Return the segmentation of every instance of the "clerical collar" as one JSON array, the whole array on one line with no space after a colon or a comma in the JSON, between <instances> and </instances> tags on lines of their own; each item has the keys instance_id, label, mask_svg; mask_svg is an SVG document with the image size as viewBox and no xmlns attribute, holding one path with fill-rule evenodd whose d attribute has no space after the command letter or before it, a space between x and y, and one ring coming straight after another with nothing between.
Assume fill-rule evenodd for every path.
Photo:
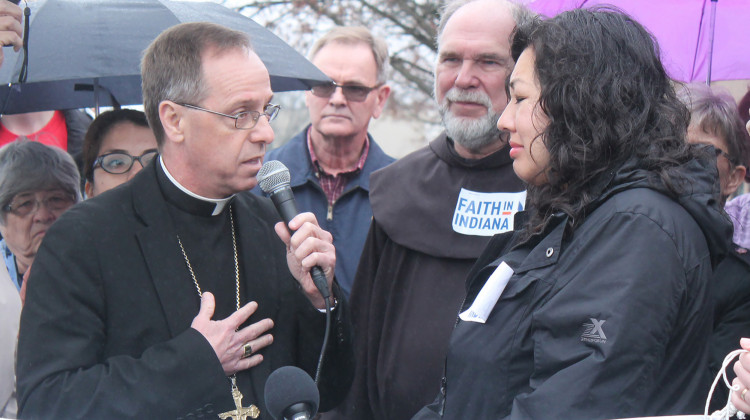
<instances>
[{"instance_id":1,"label":"clerical collar","mask_svg":"<svg viewBox=\"0 0 750 420\"><path fill-rule=\"evenodd\" d=\"M168 199L178 206L189 212L194 213L214 216L220 214L226 206L233 198L234 194L226 198L220 199L213 199L204 197L194 193L189 190L182 185L173 177L164 164L161 156L159 156L159 166L164 174L171 184L184 194L179 194L177 191L166 188L164 192Z\"/></svg>"}]
</instances>

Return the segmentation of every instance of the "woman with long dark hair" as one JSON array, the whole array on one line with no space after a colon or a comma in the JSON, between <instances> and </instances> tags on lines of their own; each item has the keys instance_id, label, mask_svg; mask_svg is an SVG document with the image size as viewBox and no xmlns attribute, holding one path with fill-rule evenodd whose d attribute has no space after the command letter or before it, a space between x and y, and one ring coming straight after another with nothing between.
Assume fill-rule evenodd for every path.
<instances>
[{"instance_id":1,"label":"woman with long dark hair","mask_svg":"<svg viewBox=\"0 0 750 420\"><path fill-rule=\"evenodd\" d=\"M649 33L636 21L614 9L574 10L517 30L513 38L513 56L517 63L508 83L510 101L497 125L508 133L515 173L528 184L527 212L516 220L517 232L495 236L468 276L467 296L451 339L441 394L434 404L422 410L415 418L482 419L597 419L701 412L710 381L706 371L712 311L709 289L712 266L717 263L731 234L731 224L719 206L714 152L692 148L684 141L690 113L678 99L660 61L658 48Z\"/></svg>"}]
</instances>

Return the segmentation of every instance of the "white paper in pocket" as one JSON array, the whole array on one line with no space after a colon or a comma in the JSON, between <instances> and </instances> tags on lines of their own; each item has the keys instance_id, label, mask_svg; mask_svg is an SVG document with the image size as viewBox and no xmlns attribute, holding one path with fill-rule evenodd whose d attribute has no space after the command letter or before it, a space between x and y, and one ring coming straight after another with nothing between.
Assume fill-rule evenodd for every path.
<instances>
[{"instance_id":1,"label":"white paper in pocket","mask_svg":"<svg viewBox=\"0 0 750 420\"><path fill-rule=\"evenodd\" d=\"M471 322L485 323L495 305L508 283L514 272L512 268L503 261L490 276L470 307L465 311L459 315L461 320Z\"/></svg>"}]
</instances>

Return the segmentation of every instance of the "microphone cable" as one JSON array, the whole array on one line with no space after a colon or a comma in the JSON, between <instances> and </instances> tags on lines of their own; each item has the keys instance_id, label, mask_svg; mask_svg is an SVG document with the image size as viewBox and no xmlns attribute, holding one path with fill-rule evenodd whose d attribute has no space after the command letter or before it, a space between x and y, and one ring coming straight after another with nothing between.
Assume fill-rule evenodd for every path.
<instances>
[{"instance_id":1,"label":"microphone cable","mask_svg":"<svg viewBox=\"0 0 750 420\"><path fill-rule=\"evenodd\" d=\"M331 318L330 297L326 297L324 298L326 309L326 319L324 337L322 346L316 370L314 381L317 387L319 381L320 375L322 369L322 365L327 347L330 331L331 322Z\"/></svg>"}]
</instances>

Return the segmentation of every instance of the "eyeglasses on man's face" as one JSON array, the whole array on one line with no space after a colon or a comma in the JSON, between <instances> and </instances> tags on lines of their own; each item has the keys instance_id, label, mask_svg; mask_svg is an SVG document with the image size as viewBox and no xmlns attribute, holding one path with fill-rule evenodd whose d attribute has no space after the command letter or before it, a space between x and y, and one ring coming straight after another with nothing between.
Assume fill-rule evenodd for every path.
<instances>
[{"instance_id":1,"label":"eyeglasses on man's face","mask_svg":"<svg viewBox=\"0 0 750 420\"><path fill-rule=\"evenodd\" d=\"M311 89L313 95L323 98L327 98L331 97L337 88L341 88L344 96L348 101L360 102L365 101L370 92L380 87L380 84L370 87L361 85L351 84L340 85L334 82L315 86Z\"/></svg>"},{"instance_id":2,"label":"eyeglasses on man's face","mask_svg":"<svg viewBox=\"0 0 750 420\"><path fill-rule=\"evenodd\" d=\"M93 164L93 168L101 167L105 171L112 174L123 174L130 171L135 161L138 161L143 168L156 157L158 153L156 150L150 150L139 156L133 156L124 152L114 152L105 154L97 157Z\"/></svg>"},{"instance_id":3,"label":"eyeglasses on man's face","mask_svg":"<svg viewBox=\"0 0 750 420\"><path fill-rule=\"evenodd\" d=\"M266 116L269 122L273 121L278 115L281 109L279 105L271 104L266 105L263 111L264 112L252 111L241 112L235 115L231 115L203 108L195 105L184 103L176 103L184 107L223 116L235 120L235 128L239 129L248 130L253 128L257 125L258 121L262 115Z\"/></svg>"},{"instance_id":4,"label":"eyeglasses on man's face","mask_svg":"<svg viewBox=\"0 0 750 420\"><path fill-rule=\"evenodd\" d=\"M7 213L11 213L19 217L25 217L37 211L43 204L47 210L55 212L65 211L75 203L75 197L70 194L60 190L50 192L38 199L37 195L46 193L25 193L16 195L9 205L3 206L2 210Z\"/></svg>"}]
</instances>

